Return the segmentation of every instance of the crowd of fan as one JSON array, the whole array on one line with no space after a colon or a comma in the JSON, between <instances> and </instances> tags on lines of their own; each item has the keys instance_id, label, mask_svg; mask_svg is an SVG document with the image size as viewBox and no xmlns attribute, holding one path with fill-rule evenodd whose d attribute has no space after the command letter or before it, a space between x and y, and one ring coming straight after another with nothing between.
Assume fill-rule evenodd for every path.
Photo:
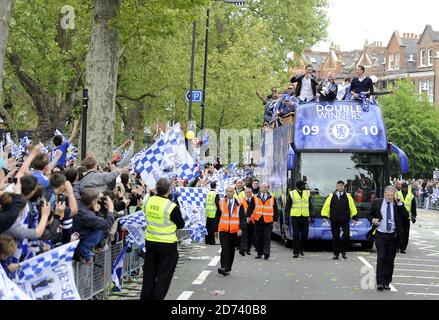
<instances>
[{"instance_id":1,"label":"crowd of fan","mask_svg":"<svg viewBox=\"0 0 439 320\"><path fill-rule=\"evenodd\" d=\"M54 147L51 154L45 153L42 144L29 145L26 151L18 157L13 157L9 145L5 146L0 158L0 262L10 278L14 278L21 262L56 247L80 239L74 258L83 263L91 264L96 253L105 249L108 244L123 240L128 232L120 226L118 219L128 214L142 209L142 205L149 195L154 194L155 190L149 190L138 174L130 173L129 166L134 153L134 142L129 140L113 152L113 156L106 165L99 165L91 152L81 161L76 160L67 161L67 150L74 137L75 128L70 139L64 141L62 136L53 137ZM229 168L223 168L218 158L214 163L200 164L194 178L190 181L171 174L169 177L172 183L171 201L177 202L178 194L176 187L206 187L212 178L220 169L226 179L229 174ZM244 169L246 176L251 177L253 173L251 166Z\"/></svg>"},{"instance_id":2,"label":"crowd of fan","mask_svg":"<svg viewBox=\"0 0 439 320\"><path fill-rule=\"evenodd\" d=\"M434 203L439 202L438 199L436 199L439 194L439 180L435 179L413 179L408 181L408 182L411 187L412 192L418 199L418 205L421 207L426 207L426 204L429 198L434 197L433 201Z\"/></svg>"},{"instance_id":3,"label":"crowd of fan","mask_svg":"<svg viewBox=\"0 0 439 320\"><path fill-rule=\"evenodd\" d=\"M0 262L10 278L14 278L20 262L47 251L55 247L73 241L80 240L74 259L86 263L92 263L95 253L104 249L109 242L114 242L122 240L127 232L118 225L118 218L141 208L143 199L150 192L142 182L139 176L129 172L128 166L134 150L134 141L128 141L115 151L111 160L104 166L99 165L91 152L82 162L66 160L67 149L72 139L64 141L62 136L56 136L53 141L55 147L51 155L44 153L42 144L29 145L28 150L19 156L12 157L9 145L5 146L0 158Z\"/></svg>"}]
</instances>

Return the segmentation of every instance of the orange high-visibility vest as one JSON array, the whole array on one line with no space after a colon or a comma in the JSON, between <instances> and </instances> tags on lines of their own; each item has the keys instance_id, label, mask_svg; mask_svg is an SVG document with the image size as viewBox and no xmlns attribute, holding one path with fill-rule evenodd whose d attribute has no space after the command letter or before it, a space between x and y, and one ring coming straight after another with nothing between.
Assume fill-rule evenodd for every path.
<instances>
[{"instance_id":1,"label":"orange high-visibility vest","mask_svg":"<svg viewBox=\"0 0 439 320\"><path fill-rule=\"evenodd\" d=\"M238 233L239 229L240 220L239 217L239 206L234 205L233 210L233 211L230 215L228 204L228 202L226 198L224 198L219 201L219 207L221 211L221 215L218 227L218 232ZM237 201L236 198L235 201Z\"/></svg>"},{"instance_id":2,"label":"orange high-visibility vest","mask_svg":"<svg viewBox=\"0 0 439 320\"><path fill-rule=\"evenodd\" d=\"M258 221L259 220L261 216L263 216L264 222L267 223L273 223L274 213L273 204L274 206L274 198L272 197L268 199L266 199L265 203L263 202L261 198L257 197L255 199L255 209L252 216L254 221ZM268 204L266 204L267 202L268 200Z\"/></svg>"},{"instance_id":3,"label":"orange high-visibility vest","mask_svg":"<svg viewBox=\"0 0 439 320\"><path fill-rule=\"evenodd\" d=\"M249 203L248 203L246 198L243 198L241 202L241 204L244 208L244 212L247 213L247 210L249 206ZM256 222L254 220L253 211L251 214L251 223L252 223ZM254 199L256 197L250 197Z\"/></svg>"}]
</instances>

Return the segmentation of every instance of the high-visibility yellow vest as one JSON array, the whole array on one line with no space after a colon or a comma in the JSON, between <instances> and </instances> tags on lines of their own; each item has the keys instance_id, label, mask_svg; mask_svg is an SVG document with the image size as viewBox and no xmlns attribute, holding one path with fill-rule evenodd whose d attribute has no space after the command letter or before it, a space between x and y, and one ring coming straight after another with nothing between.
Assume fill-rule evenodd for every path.
<instances>
[{"instance_id":1,"label":"high-visibility yellow vest","mask_svg":"<svg viewBox=\"0 0 439 320\"><path fill-rule=\"evenodd\" d=\"M238 192L237 192L236 188L234 192L234 196L240 203L242 199L245 198L245 190L243 189L242 191Z\"/></svg>"},{"instance_id":2,"label":"high-visibility yellow vest","mask_svg":"<svg viewBox=\"0 0 439 320\"><path fill-rule=\"evenodd\" d=\"M209 218L215 218L216 214L217 207L216 206L215 199L217 194L216 191L213 190L208 192L206 200L206 209L205 207L206 217Z\"/></svg>"},{"instance_id":3,"label":"high-visibility yellow vest","mask_svg":"<svg viewBox=\"0 0 439 320\"><path fill-rule=\"evenodd\" d=\"M330 205L334 194L332 193L330 193L326 200L324 205L321 211L321 216L324 217L330 218ZM350 193L346 193L348 200L350 212L350 218L351 218L356 215L357 215L357 209L354 201L351 194Z\"/></svg>"},{"instance_id":4,"label":"high-visibility yellow vest","mask_svg":"<svg viewBox=\"0 0 439 320\"><path fill-rule=\"evenodd\" d=\"M173 210L177 205L168 199L158 196L150 196L145 204L145 214L147 223L146 234L146 241L165 243L173 243L177 242L177 238L176 233L177 227L175 223L171 221L170 217Z\"/></svg>"},{"instance_id":5,"label":"high-visibility yellow vest","mask_svg":"<svg viewBox=\"0 0 439 320\"><path fill-rule=\"evenodd\" d=\"M404 197L402 191L398 191L396 194L396 196L401 196L399 197L403 200L405 208L406 208L409 214L409 220L413 219L412 218L412 214L411 210L412 206L412 203L414 196L410 189L404 199Z\"/></svg>"},{"instance_id":6,"label":"high-visibility yellow vest","mask_svg":"<svg viewBox=\"0 0 439 320\"><path fill-rule=\"evenodd\" d=\"M296 189L295 191L290 191L290 196L292 200L292 206L290 212L290 216L294 217L298 217L302 216L305 217L309 217L309 200L310 194L309 190L304 190L302 193L302 198Z\"/></svg>"}]
</instances>

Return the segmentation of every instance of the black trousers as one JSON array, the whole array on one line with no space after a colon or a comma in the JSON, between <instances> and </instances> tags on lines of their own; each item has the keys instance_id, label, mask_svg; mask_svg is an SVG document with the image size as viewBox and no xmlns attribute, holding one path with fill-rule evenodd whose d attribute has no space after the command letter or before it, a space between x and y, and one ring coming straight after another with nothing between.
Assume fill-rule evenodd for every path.
<instances>
[{"instance_id":1,"label":"black trousers","mask_svg":"<svg viewBox=\"0 0 439 320\"><path fill-rule=\"evenodd\" d=\"M271 247L271 235L273 228L273 223L262 223L260 224L256 223L255 226L255 230L256 240L255 244L256 250L258 255L269 255L271 250L270 245Z\"/></svg>"},{"instance_id":2,"label":"black trousers","mask_svg":"<svg viewBox=\"0 0 439 320\"><path fill-rule=\"evenodd\" d=\"M241 249L246 251L249 252L251 251L251 247L252 245L255 241L255 225L251 223L248 223L244 229L241 238Z\"/></svg>"},{"instance_id":3,"label":"black trousers","mask_svg":"<svg viewBox=\"0 0 439 320\"><path fill-rule=\"evenodd\" d=\"M333 240L333 252L335 256L339 256L340 253L346 253L346 252L350 238L350 226L349 221L341 221L343 222L335 221L331 221L331 228ZM342 240L340 240L340 229L343 231Z\"/></svg>"},{"instance_id":4,"label":"black trousers","mask_svg":"<svg viewBox=\"0 0 439 320\"><path fill-rule=\"evenodd\" d=\"M403 233L402 241L401 250L405 251L407 249L409 241L410 228L411 220L407 219L403 219L403 225L404 235Z\"/></svg>"},{"instance_id":5,"label":"black trousers","mask_svg":"<svg viewBox=\"0 0 439 320\"><path fill-rule=\"evenodd\" d=\"M298 254L302 251L304 251L305 244L308 238L309 226L309 222L308 217L292 217L293 237L293 252L294 254Z\"/></svg>"},{"instance_id":6,"label":"black trousers","mask_svg":"<svg viewBox=\"0 0 439 320\"><path fill-rule=\"evenodd\" d=\"M216 244L215 243L215 233L217 230L217 226L216 219L214 218L206 218L206 225L207 233L205 237L205 244L212 245Z\"/></svg>"},{"instance_id":7,"label":"black trousers","mask_svg":"<svg viewBox=\"0 0 439 320\"><path fill-rule=\"evenodd\" d=\"M169 244L146 241L146 247L145 260L143 268L143 282L140 300L164 300L170 286L178 260L178 253L177 244Z\"/></svg>"},{"instance_id":8,"label":"black trousers","mask_svg":"<svg viewBox=\"0 0 439 320\"><path fill-rule=\"evenodd\" d=\"M238 242L238 238L236 233L220 232L219 235L221 247L221 257L220 261L221 265L221 268L225 269L225 271L231 271L232 266L234 261L235 253L236 246Z\"/></svg>"},{"instance_id":9,"label":"black trousers","mask_svg":"<svg viewBox=\"0 0 439 320\"><path fill-rule=\"evenodd\" d=\"M394 266L394 262L398 245L398 240L396 239L395 234L391 234L381 233L377 231L375 243L377 251L377 261L376 278L377 284L383 284L381 285L390 284L392 281L393 272Z\"/></svg>"}]
</instances>

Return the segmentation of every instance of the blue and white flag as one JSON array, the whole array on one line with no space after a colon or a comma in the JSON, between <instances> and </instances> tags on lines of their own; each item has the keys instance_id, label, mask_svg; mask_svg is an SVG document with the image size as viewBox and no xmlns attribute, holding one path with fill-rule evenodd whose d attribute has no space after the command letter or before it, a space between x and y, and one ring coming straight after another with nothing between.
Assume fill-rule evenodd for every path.
<instances>
[{"instance_id":1,"label":"blue and white flag","mask_svg":"<svg viewBox=\"0 0 439 320\"><path fill-rule=\"evenodd\" d=\"M146 228L147 224L145 214L143 211L139 211L123 217L119 219L119 223L128 231L127 241L130 245L137 244L143 251L144 249L145 236Z\"/></svg>"},{"instance_id":2,"label":"blue and white flag","mask_svg":"<svg viewBox=\"0 0 439 320\"><path fill-rule=\"evenodd\" d=\"M431 197L431 200L434 205L438 200L439 198L439 189L435 189Z\"/></svg>"},{"instance_id":3,"label":"blue and white flag","mask_svg":"<svg viewBox=\"0 0 439 320\"><path fill-rule=\"evenodd\" d=\"M362 108L364 112L369 112L370 101L369 100L366 94L367 93L361 92L359 95L360 99L362 102Z\"/></svg>"},{"instance_id":4,"label":"blue and white flag","mask_svg":"<svg viewBox=\"0 0 439 320\"><path fill-rule=\"evenodd\" d=\"M181 177L188 178L193 174L192 167L194 164L194 160L186 150L179 123L178 123L162 136L147 150L143 150L134 156L132 162L135 171L141 175L143 181L149 188L154 189L157 181L167 173L175 172L179 172Z\"/></svg>"},{"instance_id":5,"label":"blue and white flag","mask_svg":"<svg viewBox=\"0 0 439 320\"><path fill-rule=\"evenodd\" d=\"M118 256L112 265L112 271L111 273L112 281L114 285L112 291L116 291L118 292L122 291L121 287L123 272L123 263L129 244L126 244L122 251Z\"/></svg>"},{"instance_id":6,"label":"blue and white flag","mask_svg":"<svg viewBox=\"0 0 439 320\"><path fill-rule=\"evenodd\" d=\"M11 138L10 133L11 132L7 132L6 135L6 142L10 147L10 151L13 158L17 158L20 156L21 156L19 147L15 143Z\"/></svg>"},{"instance_id":7,"label":"blue and white flag","mask_svg":"<svg viewBox=\"0 0 439 320\"><path fill-rule=\"evenodd\" d=\"M12 281L8 277L2 266L0 264L0 301L5 300L31 300L31 298Z\"/></svg>"},{"instance_id":8,"label":"blue and white flag","mask_svg":"<svg viewBox=\"0 0 439 320\"><path fill-rule=\"evenodd\" d=\"M77 240L54 249L20 263L21 268L18 273L18 278L17 283L19 287L33 299L40 300L81 300L74 280L74 275L72 266L73 256L79 240Z\"/></svg>"},{"instance_id":9,"label":"blue and white flag","mask_svg":"<svg viewBox=\"0 0 439 320\"><path fill-rule=\"evenodd\" d=\"M194 242L203 242L206 232L205 224L206 220L205 213L205 209L207 192L207 188L176 188L180 195L178 199L183 218L185 221L185 228L189 229L191 233L191 237Z\"/></svg>"}]
</instances>

